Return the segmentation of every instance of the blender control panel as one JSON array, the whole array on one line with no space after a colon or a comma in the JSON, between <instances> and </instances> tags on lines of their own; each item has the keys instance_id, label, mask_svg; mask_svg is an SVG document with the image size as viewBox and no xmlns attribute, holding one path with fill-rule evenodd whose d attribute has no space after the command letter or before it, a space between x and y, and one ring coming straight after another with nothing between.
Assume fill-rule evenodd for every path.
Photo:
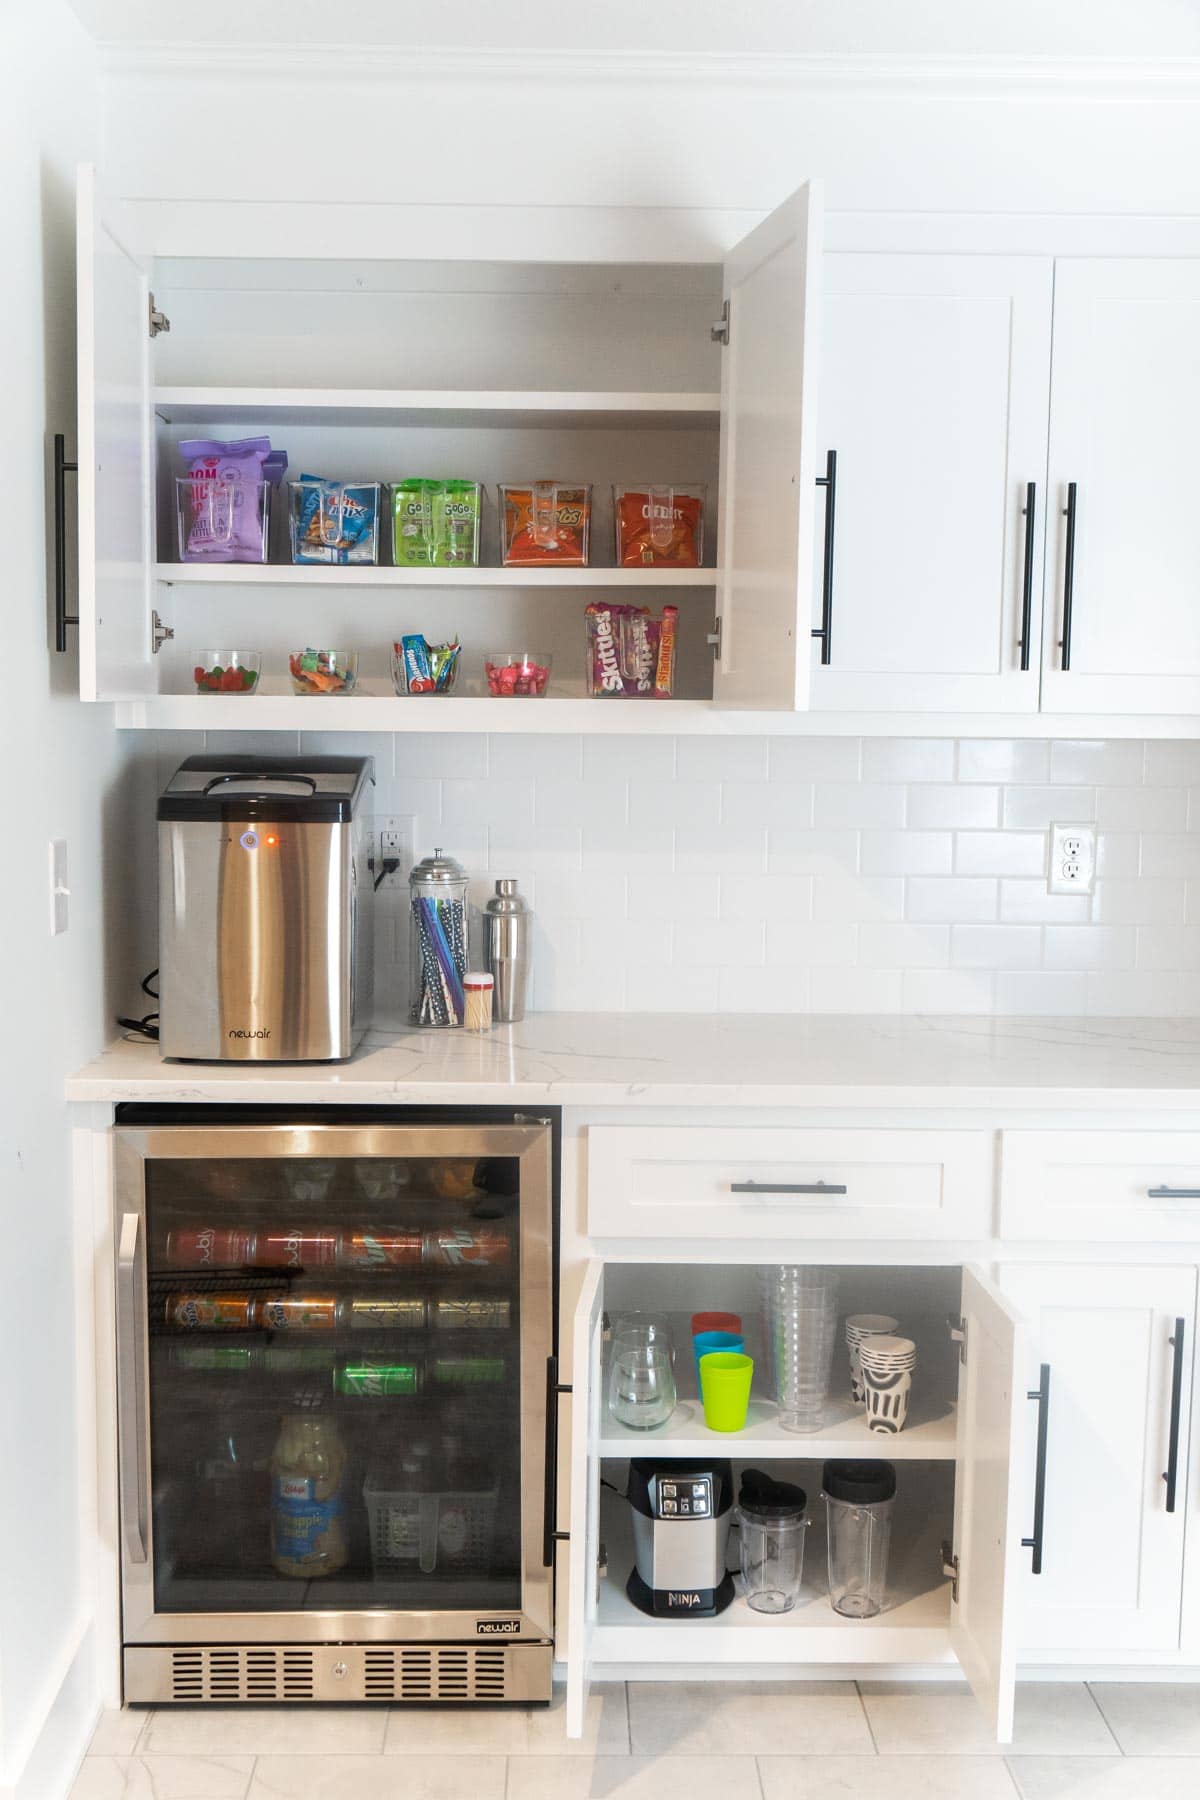
<instances>
[{"instance_id":1,"label":"blender control panel","mask_svg":"<svg viewBox=\"0 0 1200 1800\"><path fill-rule=\"evenodd\" d=\"M655 1517L663 1519L698 1518L711 1518L713 1511L713 1477L709 1475L688 1475L667 1478L659 1475L655 1485Z\"/></svg>"}]
</instances>

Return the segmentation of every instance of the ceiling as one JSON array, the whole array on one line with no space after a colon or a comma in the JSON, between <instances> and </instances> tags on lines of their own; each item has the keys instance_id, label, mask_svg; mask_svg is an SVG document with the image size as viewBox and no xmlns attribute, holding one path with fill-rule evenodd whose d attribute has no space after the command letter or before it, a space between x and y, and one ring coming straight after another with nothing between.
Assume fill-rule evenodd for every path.
<instances>
[{"instance_id":1,"label":"ceiling","mask_svg":"<svg viewBox=\"0 0 1200 1800\"><path fill-rule=\"evenodd\" d=\"M329 49L332 64L342 52L445 50L572 53L603 52L608 60L627 54L633 71L639 52L658 61L674 52L771 57L1049 59L1059 63L1169 61L1200 56L1200 0L902 0L578 0L572 7L558 0L464 0L439 8L418 0L355 0L341 13L325 0L207 0L203 6L148 0L69 0L95 39L122 48L194 46L225 51L235 63L238 48Z\"/></svg>"}]
</instances>

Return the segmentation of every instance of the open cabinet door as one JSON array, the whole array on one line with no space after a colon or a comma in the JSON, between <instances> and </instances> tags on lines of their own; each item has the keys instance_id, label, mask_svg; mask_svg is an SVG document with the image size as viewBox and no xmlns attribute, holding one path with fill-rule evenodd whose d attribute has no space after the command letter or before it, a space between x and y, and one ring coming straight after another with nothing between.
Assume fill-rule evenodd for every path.
<instances>
[{"instance_id":1,"label":"open cabinet door","mask_svg":"<svg viewBox=\"0 0 1200 1800\"><path fill-rule=\"evenodd\" d=\"M730 252L723 269L728 333L723 357L718 545L718 651L713 693L719 704L793 710L807 705L810 661L810 596L816 491L816 297L819 282L820 206L814 183L800 188Z\"/></svg>"},{"instance_id":2,"label":"open cabinet door","mask_svg":"<svg viewBox=\"0 0 1200 1800\"><path fill-rule=\"evenodd\" d=\"M602 1396L602 1346L604 1291L604 1264L594 1259L587 1267L575 1315L573 1335L571 1433L571 1491L568 1564L567 1737L580 1738L583 1732L591 1679L591 1648L596 1624L600 1546L600 1464L598 1450Z\"/></svg>"},{"instance_id":3,"label":"open cabinet door","mask_svg":"<svg viewBox=\"0 0 1200 1800\"><path fill-rule=\"evenodd\" d=\"M80 165L77 192L77 326L80 693L86 701L154 692L150 639L152 536L152 461L148 276L102 216L94 167Z\"/></svg>"},{"instance_id":4,"label":"open cabinet door","mask_svg":"<svg viewBox=\"0 0 1200 1800\"><path fill-rule=\"evenodd\" d=\"M1019 1316L977 1269L963 1271L962 1316L965 1327L965 1359L960 1368L959 1394L960 1448L956 1482L953 1550L958 1558L958 1596L951 1609L951 1640L955 1653L1001 1744L1012 1741L1020 1542L1025 1523L1021 1508L1024 1492L1022 1455L1024 1397L1019 1383L1026 1364L1025 1331Z\"/></svg>"}]
</instances>

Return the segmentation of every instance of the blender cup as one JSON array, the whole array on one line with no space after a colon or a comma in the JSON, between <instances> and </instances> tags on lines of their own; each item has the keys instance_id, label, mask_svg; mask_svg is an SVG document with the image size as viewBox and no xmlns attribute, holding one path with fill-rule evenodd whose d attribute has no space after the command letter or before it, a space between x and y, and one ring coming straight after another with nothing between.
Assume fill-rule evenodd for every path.
<instances>
[{"instance_id":1,"label":"blender cup","mask_svg":"<svg viewBox=\"0 0 1200 1800\"><path fill-rule=\"evenodd\" d=\"M794 1609L800 1594L807 1526L805 1490L796 1485L780 1482L760 1471L747 1468L742 1477L737 1516L740 1533L740 1569L747 1603L752 1610L777 1615Z\"/></svg>"},{"instance_id":2,"label":"blender cup","mask_svg":"<svg viewBox=\"0 0 1200 1800\"><path fill-rule=\"evenodd\" d=\"M836 1612L853 1619L878 1616L885 1604L889 1548L896 1482L894 1465L883 1461L826 1461L823 1472L823 1491L827 1515L829 1601Z\"/></svg>"}]
</instances>

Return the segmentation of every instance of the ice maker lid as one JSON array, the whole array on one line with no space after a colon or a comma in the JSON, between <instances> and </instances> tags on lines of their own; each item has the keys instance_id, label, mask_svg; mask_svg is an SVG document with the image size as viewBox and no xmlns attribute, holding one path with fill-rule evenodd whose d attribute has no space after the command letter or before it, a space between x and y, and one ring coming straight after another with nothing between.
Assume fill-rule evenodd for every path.
<instances>
[{"instance_id":1,"label":"ice maker lid","mask_svg":"<svg viewBox=\"0 0 1200 1800\"><path fill-rule=\"evenodd\" d=\"M247 755L198 755L184 759L157 800L158 821L252 820L329 823L349 822L356 814L374 775L373 758L342 756L274 757Z\"/></svg>"}]
</instances>

